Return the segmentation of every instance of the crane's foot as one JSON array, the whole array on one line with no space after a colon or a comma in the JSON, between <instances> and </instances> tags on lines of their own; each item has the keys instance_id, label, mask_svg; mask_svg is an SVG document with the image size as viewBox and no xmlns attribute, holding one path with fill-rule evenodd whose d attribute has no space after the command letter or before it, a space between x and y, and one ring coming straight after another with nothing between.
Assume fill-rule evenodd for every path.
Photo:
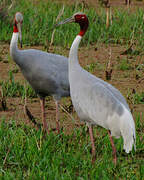
<instances>
[{"instance_id":1,"label":"crane's foot","mask_svg":"<svg viewBox=\"0 0 144 180\"><path fill-rule=\"evenodd\" d=\"M96 154L92 155L92 164L94 164L96 160L96 155L94 155Z\"/></svg>"},{"instance_id":2,"label":"crane's foot","mask_svg":"<svg viewBox=\"0 0 144 180\"><path fill-rule=\"evenodd\" d=\"M57 101L55 101L56 107L56 129L58 133L59 135L60 133L60 129L59 116L59 102Z\"/></svg>"},{"instance_id":3,"label":"crane's foot","mask_svg":"<svg viewBox=\"0 0 144 180\"><path fill-rule=\"evenodd\" d=\"M60 126L58 121L56 121L56 129L58 134L60 134Z\"/></svg>"},{"instance_id":4,"label":"crane's foot","mask_svg":"<svg viewBox=\"0 0 144 180\"><path fill-rule=\"evenodd\" d=\"M43 132L47 133L48 135L50 133L47 123L45 124L44 122L43 127Z\"/></svg>"},{"instance_id":5,"label":"crane's foot","mask_svg":"<svg viewBox=\"0 0 144 180\"><path fill-rule=\"evenodd\" d=\"M92 149L92 164L95 162L96 158L96 152L95 147L93 134L93 130L91 125L89 125L88 124L90 137Z\"/></svg>"},{"instance_id":6,"label":"crane's foot","mask_svg":"<svg viewBox=\"0 0 144 180\"><path fill-rule=\"evenodd\" d=\"M112 138L111 133L109 130L108 133L112 147L113 155L113 161L116 166L117 161L116 150L116 149Z\"/></svg>"},{"instance_id":7,"label":"crane's foot","mask_svg":"<svg viewBox=\"0 0 144 180\"><path fill-rule=\"evenodd\" d=\"M113 161L116 167L117 162L117 158L115 156L113 160Z\"/></svg>"}]
</instances>

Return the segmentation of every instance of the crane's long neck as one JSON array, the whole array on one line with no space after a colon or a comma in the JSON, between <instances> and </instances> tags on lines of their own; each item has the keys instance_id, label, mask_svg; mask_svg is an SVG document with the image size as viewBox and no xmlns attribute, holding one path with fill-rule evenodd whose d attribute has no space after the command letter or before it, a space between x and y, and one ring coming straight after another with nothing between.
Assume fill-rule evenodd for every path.
<instances>
[{"instance_id":1,"label":"crane's long neck","mask_svg":"<svg viewBox=\"0 0 144 180\"><path fill-rule=\"evenodd\" d=\"M69 71L73 70L71 71L75 70L73 69L80 66L78 60L78 51L79 43L80 43L82 38L86 32L89 24L89 22L86 16L82 21L76 22L79 23L80 27L80 31L79 33L74 40L71 47L69 55Z\"/></svg>"},{"instance_id":2,"label":"crane's long neck","mask_svg":"<svg viewBox=\"0 0 144 180\"><path fill-rule=\"evenodd\" d=\"M18 52L19 51L17 46L18 40L18 32L13 32L13 33L10 45L10 55L15 62L17 62L17 58Z\"/></svg>"},{"instance_id":3,"label":"crane's long neck","mask_svg":"<svg viewBox=\"0 0 144 180\"><path fill-rule=\"evenodd\" d=\"M78 50L79 44L82 38L82 36L78 35L77 35L72 44L69 55L69 69L73 67L75 67L75 65L79 65L78 58Z\"/></svg>"}]
</instances>

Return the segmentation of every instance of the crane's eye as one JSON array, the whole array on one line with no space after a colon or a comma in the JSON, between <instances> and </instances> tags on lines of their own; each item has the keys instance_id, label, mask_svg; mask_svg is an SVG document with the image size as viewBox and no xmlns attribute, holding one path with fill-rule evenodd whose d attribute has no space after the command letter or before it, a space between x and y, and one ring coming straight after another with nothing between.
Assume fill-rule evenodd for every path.
<instances>
[{"instance_id":1,"label":"crane's eye","mask_svg":"<svg viewBox=\"0 0 144 180\"><path fill-rule=\"evenodd\" d=\"M77 14L75 17L76 22L80 22L81 20L82 18L83 20L84 16Z\"/></svg>"}]
</instances>

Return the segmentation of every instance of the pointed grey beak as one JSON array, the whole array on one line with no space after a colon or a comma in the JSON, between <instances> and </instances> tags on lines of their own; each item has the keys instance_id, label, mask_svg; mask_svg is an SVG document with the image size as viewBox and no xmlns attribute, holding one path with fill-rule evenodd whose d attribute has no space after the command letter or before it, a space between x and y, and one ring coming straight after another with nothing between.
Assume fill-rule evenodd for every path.
<instances>
[{"instance_id":1,"label":"pointed grey beak","mask_svg":"<svg viewBox=\"0 0 144 180\"><path fill-rule=\"evenodd\" d=\"M64 25L63 24L75 22L75 20L73 16L69 18L68 18L63 21L59 22L59 23L54 25L54 27L56 27L60 25Z\"/></svg>"},{"instance_id":2,"label":"pointed grey beak","mask_svg":"<svg viewBox=\"0 0 144 180\"><path fill-rule=\"evenodd\" d=\"M19 33L19 38L21 47L22 49L22 37L21 28L21 24L19 22L17 25Z\"/></svg>"}]
</instances>

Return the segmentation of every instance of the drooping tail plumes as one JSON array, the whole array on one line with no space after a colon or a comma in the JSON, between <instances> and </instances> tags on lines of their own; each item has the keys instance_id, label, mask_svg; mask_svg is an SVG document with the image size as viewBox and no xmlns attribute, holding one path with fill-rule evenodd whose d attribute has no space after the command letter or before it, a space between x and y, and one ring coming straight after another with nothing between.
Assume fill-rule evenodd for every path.
<instances>
[{"instance_id":1,"label":"drooping tail plumes","mask_svg":"<svg viewBox=\"0 0 144 180\"><path fill-rule=\"evenodd\" d=\"M124 142L124 149L126 153L129 153L132 149L134 144L134 148L136 152L136 139L135 126L133 118L130 112L126 109L125 110L125 111L123 115L122 115L120 128L121 130L121 134L123 138Z\"/></svg>"}]
</instances>

